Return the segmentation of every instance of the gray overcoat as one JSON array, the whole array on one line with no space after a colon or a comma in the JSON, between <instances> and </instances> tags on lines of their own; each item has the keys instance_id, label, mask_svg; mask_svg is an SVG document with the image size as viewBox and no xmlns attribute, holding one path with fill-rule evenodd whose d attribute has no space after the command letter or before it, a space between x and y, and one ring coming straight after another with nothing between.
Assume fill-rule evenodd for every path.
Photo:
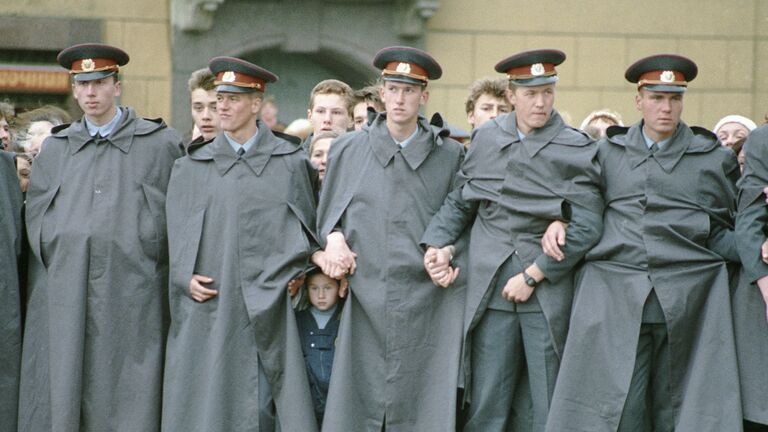
<instances>
[{"instance_id":1,"label":"gray overcoat","mask_svg":"<svg viewBox=\"0 0 768 432\"><path fill-rule=\"evenodd\" d=\"M469 391L471 331L480 320L488 304L499 268L514 253L519 255L524 268L536 262L548 278L536 287L535 293L549 326L556 353L560 358L564 346L573 291L572 270L591 246L597 242L602 231L601 213L603 204L600 194L600 172L597 163L595 142L581 132L566 125L555 110L544 126L532 132L522 142L517 132L515 113L499 117L475 131L470 149L460 171L462 186L458 193L453 191L422 237L422 243L437 246L452 244L465 227L471 224L469 256L469 283L463 329L466 337L464 355L465 389ZM567 258L559 263L543 254L540 238L553 220L565 220L571 222L564 252ZM467 398L471 401L471 394L466 393Z\"/></svg>"},{"instance_id":2,"label":"gray overcoat","mask_svg":"<svg viewBox=\"0 0 768 432\"><path fill-rule=\"evenodd\" d=\"M159 120L152 121L136 117L132 109L124 107L120 122L108 137L95 141L88 133L83 120L54 129L34 163L27 195L26 222L31 252L29 282L30 286L23 351L18 430L31 432L52 431L155 431L160 427L161 390L165 339L167 327L167 248L165 222L166 189L174 160L181 155L181 136Z\"/></svg>"},{"instance_id":3,"label":"gray overcoat","mask_svg":"<svg viewBox=\"0 0 768 432\"><path fill-rule=\"evenodd\" d=\"M342 314L323 427L327 431L380 431L385 421L387 431L447 431L455 429L457 381L461 343L461 320L465 295L462 284L446 289L435 287L423 267L424 252L419 243L422 233L452 187L464 153L463 146L447 137L447 129L431 125L419 118L419 135L402 150L391 137L386 126L386 116L383 112L363 130L342 135L332 144L318 208L318 229L322 242L332 230L341 229L352 251L357 252L357 272L349 278L350 292Z\"/></svg>"},{"instance_id":4,"label":"gray overcoat","mask_svg":"<svg viewBox=\"0 0 768 432\"><path fill-rule=\"evenodd\" d=\"M168 338L163 403L163 431L242 432L259 430L259 391L259 364L263 368L270 385L282 431L313 431L317 428L294 315L286 289L289 281L305 270L311 251L319 249L313 235L315 222L315 171L298 145L276 137L268 128L261 126L255 145L239 158L222 133L209 143L190 147L188 156L176 161L170 182L167 204L170 263L170 291L171 325ZM194 273L211 277L215 281L207 286L218 291L218 296L199 304L189 296L189 283Z\"/></svg>"},{"instance_id":5,"label":"gray overcoat","mask_svg":"<svg viewBox=\"0 0 768 432\"><path fill-rule=\"evenodd\" d=\"M587 254L574 299L569 333L547 424L547 431L615 431L618 427L633 372L644 305L653 288L666 318L670 356L670 401L676 431L736 431L741 429L741 409L730 306L728 274L724 257L734 257L732 218L735 208L735 183L739 170L734 153L722 147L711 132L680 123L670 142L651 156L641 133L642 122L628 128L612 127L598 145L598 156L604 180L604 233L599 243Z\"/></svg>"},{"instance_id":6,"label":"gray overcoat","mask_svg":"<svg viewBox=\"0 0 768 432\"><path fill-rule=\"evenodd\" d=\"M2 324L0 331L0 394L2 398L0 404L0 430L16 431L18 393L21 353L21 303L19 287L18 261L21 252L22 208L22 196L17 176L13 153L0 151L0 296L3 300L0 309Z\"/></svg>"},{"instance_id":7,"label":"gray overcoat","mask_svg":"<svg viewBox=\"0 0 768 432\"><path fill-rule=\"evenodd\" d=\"M766 323L765 302L755 281L768 275L768 265L763 262L760 256L762 243L766 240L766 227L768 223L768 211L763 190L768 184L768 126L762 126L750 134L745 145L746 159L744 172L739 184L739 208L736 225L739 252L743 268L738 285L732 297L735 329L744 419L768 425L768 398L765 394L768 390L768 324Z\"/></svg>"}]
</instances>

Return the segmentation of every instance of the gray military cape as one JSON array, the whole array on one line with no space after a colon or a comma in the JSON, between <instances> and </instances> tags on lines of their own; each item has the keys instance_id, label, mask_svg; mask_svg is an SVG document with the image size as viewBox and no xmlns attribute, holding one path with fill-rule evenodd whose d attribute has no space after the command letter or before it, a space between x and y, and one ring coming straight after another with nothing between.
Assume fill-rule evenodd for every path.
<instances>
[{"instance_id":1,"label":"gray military cape","mask_svg":"<svg viewBox=\"0 0 768 432\"><path fill-rule=\"evenodd\" d=\"M670 402L676 431L735 431L741 429L741 407L731 317L728 275L724 256L733 257L732 215L735 209L735 185L738 169L734 153L722 147L711 132L680 123L670 142L652 156L641 134L642 122L629 128L609 127L608 137L599 143L598 155L604 180L604 233L599 243L587 254L574 299L569 333L547 424L547 431L615 431L620 420L633 372L644 305L653 288L666 318L670 356Z\"/></svg>"},{"instance_id":2,"label":"gray military cape","mask_svg":"<svg viewBox=\"0 0 768 432\"><path fill-rule=\"evenodd\" d=\"M254 146L240 159L222 133L208 144L191 148L188 156L177 161L170 181L167 208L171 267L170 282L171 326L168 339L163 404L163 431L259 431L259 363L268 377L282 431L312 431L317 429L309 388L294 316L286 289L288 282L305 270L311 251L319 249L312 233L315 222L314 171L305 155L297 145L276 137L267 127L261 126ZM201 274L215 279L208 287L218 290L218 296L200 304L190 297L188 287L193 274Z\"/></svg>"},{"instance_id":3,"label":"gray military cape","mask_svg":"<svg viewBox=\"0 0 768 432\"><path fill-rule=\"evenodd\" d=\"M167 184L174 160L181 154L181 136L161 122L137 118L132 109L125 108L119 123L108 137L97 142L89 136L83 120L55 129L34 162L27 198L26 217L28 238L33 257L30 261L30 290L23 351L19 422L21 431L150 431L159 429L164 345L167 326L166 294L167 280L167 253L164 206Z\"/></svg>"},{"instance_id":4,"label":"gray military cape","mask_svg":"<svg viewBox=\"0 0 768 432\"><path fill-rule=\"evenodd\" d=\"M765 394L768 390L768 326L765 315L765 302L755 281L768 275L768 265L761 260L761 247L766 238L765 230L768 223L768 215L763 188L768 185L768 126L762 126L750 134L745 145L746 161L743 176L739 183L739 209L736 226L740 256L743 267L739 282L732 299L744 419L768 425L768 398Z\"/></svg>"},{"instance_id":5,"label":"gray military cape","mask_svg":"<svg viewBox=\"0 0 768 432\"><path fill-rule=\"evenodd\" d=\"M0 406L0 429L4 430L15 431L17 422L17 409L21 351L21 303L19 287L18 261L21 252L22 208L22 197L13 154L8 152L0 151L0 295L3 299L0 314L2 318L2 327L0 331L0 393L3 397Z\"/></svg>"},{"instance_id":6,"label":"gray military cape","mask_svg":"<svg viewBox=\"0 0 768 432\"><path fill-rule=\"evenodd\" d=\"M402 150L388 134L386 115L382 113L363 130L343 135L332 144L318 208L318 229L322 242L333 229L341 229L350 247L357 255L357 272L349 278L350 292L342 314L323 427L326 431L380 431L385 420L387 431L446 431L455 429L456 398L464 293L460 286L445 289L434 286L423 268L423 250L418 243L423 231L453 185L464 151L461 145L447 137L447 129L428 124L423 118L419 119L420 134Z\"/></svg>"},{"instance_id":7,"label":"gray military cape","mask_svg":"<svg viewBox=\"0 0 768 432\"><path fill-rule=\"evenodd\" d=\"M566 125L555 110L544 127L532 131L522 143L517 132L515 113L499 117L475 131L471 146L460 172L462 187L459 195L451 194L424 234L421 243L439 246L451 244L477 213L471 229L469 253L469 279L464 328L466 337L464 355L465 389L469 390L472 329L478 324L490 300L499 268L514 252L520 257L524 268L535 262L548 278L535 288L535 293L549 326L556 354L561 357L564 346L573 291L572 269L600 236L602 202L600 194L600 171L597 165L595 142L582 132ZM560 263L543 254L541 239L549 224L555 220L571 221L564 251L567 258ZM471 394L466 393L467 398L471 401Z\"/></svg>"}]
</instances>

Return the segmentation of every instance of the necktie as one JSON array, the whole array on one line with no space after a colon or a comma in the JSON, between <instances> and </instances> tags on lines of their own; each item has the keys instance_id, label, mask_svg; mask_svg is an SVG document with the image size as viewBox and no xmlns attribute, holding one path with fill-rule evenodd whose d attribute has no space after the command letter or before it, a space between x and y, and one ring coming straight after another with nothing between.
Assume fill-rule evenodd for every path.
<instances>
[{"instance_id":1,"label":"necktie","mask_svg":"<svg viewBox=\"0 0 768 432\"><path fill-rule=\"evenodd\" d=\"M242 147L237 150L237 154L240 158L241 157L244 155L245 151L243 147Z\"/></svg>"},{"instance_id":2,"label":"necktie","mask_svg":"<svg viewBox=\"0 0 768 432\"><path fill-rule=\"evenodd\" d=\"M650 147L649 149L651 154L653 154L658 151L659 147L658 147L657 143L654 142Z\"/></svg>"}]
</instances>

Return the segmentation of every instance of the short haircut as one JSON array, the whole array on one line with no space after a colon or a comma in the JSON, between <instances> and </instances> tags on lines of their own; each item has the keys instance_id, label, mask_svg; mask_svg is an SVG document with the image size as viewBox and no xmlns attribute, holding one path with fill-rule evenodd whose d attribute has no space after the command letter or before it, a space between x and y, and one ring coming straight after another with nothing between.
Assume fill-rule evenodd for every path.
<instances>
[{"instance_id":1,"label":"short haircut","mask_svg":"<svg viewBox=\"0 0 768 432\"><path fill-rule=\"evenodd\" d=\"M352 100L354 92L349 85L341 81L334 79L327 79L329 80L324 80L315 85L310 94L309 108L311 111L314 107L315 96L319 94L335 94L340 96L347 107L347 110L350 116L352 115L353 105Z\"/></svg>"},{"instance_id":2,"label":"short haircut","mask_svg":"<svg viewBox=\"0 0 768 432\"><path fill-rule=\"evenodd\" d=\"M316 142L320 140L329 138L333 140L339 137L340 135L339 133L331 131L327 131L319 134L315 136L313 135L309 148L309 154L311 155L314 149Z\"/></svg>"},{"instance_id":3,"label":"short haircut","mask_svg":"<svg viewBox=\"0 0 768 432\"><path fill-rule=\"evenodd\" d=\"M196 89L200 88L206 91L215 90L214 80L215 82L215 77L212 73L208 68L203 68L192 72L188 81L188 90L190 93Z\"/></svg>"},{"instance_id":4,"label":"short haircut","mask_svg":"<svg viewBox=\"0 0 768 432\"><path fill-rule=\"evenodd\" d=\"M10 102L6 101L2 101L0 104L0 119L5 119L9 124L15 116L15 108Z\"/></svg>"},{"instance_id":5,"label":"short haircut","mask_svg":"<svg viewBox=\"0 0 768 432\"><path fill-rule=\"evenodd\" d=\"M385 110L384 105L379 95L380 85L376 84L364 87L354 92L354 100L353 107L358 104L363 102L370 106L372 105L377 112L381 112Z\"/></svg>"},{"instance_id":6,"label":"short haircut","mask_svg":"<svg viewBox=\"0 0 768 432\"><path fill-rule=\"evenodd\" d=\"M46 121L56 126L71 122L71 117L65 110L53 105L45 105L40 107L23 113L18 116L19 124L26 123L27 125L33 122Z\"/></svg>"},{"instance_id":7,"label":"short haircut","mask_svg":"<svg viewBox=\"0 0 768 432\"><path fill-rule=\"evenodd\" d=\"M583 120L581 124L580 129L586 131L587 126L595 120L602 119L607 122L612 123L619 126L624 126L621 115L618 113L609 109L605 108L606 109L597 110L592 112Z\"/></svg>"},{"instance_id":8,"label":"short haircut","mask_svg":"<svg viewBox=\"0 0 768 432\"><path fill-rule=\"evenodd\" d=\"M268 96L263 99L263 105L271 104L272 105L276 107L278 107L276 100L276 98L272 95Z\"/></svg>"},{"instance_id":9,"label":"short haircut","mask_svg":"<svg viewBox=\"0 0 768 432\"><path fill-rule=\"evenodd\" d=\"M476 103L480 96L487 94L495 98L503 100L510 105L506 98L507 80L502 78L498 79L484 78L475 81L470 87L470 93L465 104L465 111L468 114L474 111Z\"/></svg>"}]
</instances>

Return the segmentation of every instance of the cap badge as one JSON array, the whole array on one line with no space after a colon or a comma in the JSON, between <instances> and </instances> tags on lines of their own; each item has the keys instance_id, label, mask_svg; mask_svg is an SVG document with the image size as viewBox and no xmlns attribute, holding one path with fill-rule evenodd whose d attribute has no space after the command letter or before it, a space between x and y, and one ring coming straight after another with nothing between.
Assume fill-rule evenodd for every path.
<instances>
[{"instance_id":1,"label":"cap badge","mask_svg":"<svg viewBox=\"0 0 768 432\"><path fill-rule=\"evenodd\" d=\"M396 68L396 72L408 74L411 73L411 68L410 64L404 62L400 62Z\"/></svg>"},{"instance_id":2,"label":"cap badge","mask_svg":"<svg viewBox=\"0 0 768 432\"><path fill-rule=\"evenodd\" d=\"M672 71L666 70L668 71L663 71L660 76L660 80L665 83L670 83L675 81L675 75L673 71Z\"/></svg>"},{"instance_id":3,"label":"cap badge","mask_svg":"<svg viewBox=\"0 0 768 432\"><path fill-rule=\"evenodd\" d=\"M93 60L89 58L85 58L87 59L83 59L81 63L81 67L83 71L88 72L93 71L95 68L95 64Z\"/></svg>"},{"instance_id":4,"label":"cap badge","mask_svg":"<svg viewBox=\"0 0 768 432\"><path fill-rule=\"evenodd\" d=\"M532 76L538 76L542 75L546 72L542 63L536 63L532 65L531 66L530 71Z\"/></svg>"},{"instance_id":5,"label":"cap badge","mask_svg":"<svg viewBox=\"0 0 768 432\"><path fill-rule=\"evenodd\" d=\"M226 71L222 76L222 81L225 82L231 83L236 81L236 76L234 72L232 71Z\"/></svg>"}]
</instances>

